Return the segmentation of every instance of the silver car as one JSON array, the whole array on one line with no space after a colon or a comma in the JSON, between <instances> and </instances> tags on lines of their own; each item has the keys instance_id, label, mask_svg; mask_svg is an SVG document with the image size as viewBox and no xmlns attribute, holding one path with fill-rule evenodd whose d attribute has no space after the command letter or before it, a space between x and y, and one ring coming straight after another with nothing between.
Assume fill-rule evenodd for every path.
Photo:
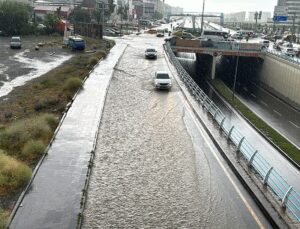
<instances>
[{"instance_id":1,"label":"silver car","mask_svg":"<svg viewBox=\"0 0 300 229\"><path fill-rule=\"evenodd\" d=\"M22 45L21 38L19 37L14 36L16 37L12 37L10 43L10 48L14 49L15 48L21 49Z\"/></svg>"}]
</instances>

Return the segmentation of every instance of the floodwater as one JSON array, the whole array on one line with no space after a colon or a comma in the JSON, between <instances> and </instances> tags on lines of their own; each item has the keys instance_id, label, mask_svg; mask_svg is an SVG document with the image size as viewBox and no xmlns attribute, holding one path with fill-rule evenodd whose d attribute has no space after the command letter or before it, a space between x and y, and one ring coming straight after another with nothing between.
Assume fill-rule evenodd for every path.
<instances>
[{"instance_id":1,"label":"floodwater","mask_svg":"<svg viewBox=\"0 0 300 229\"><path fill-rule=\"evenodd\" d=\"M200 124L196 121L177 84L173 79L173 88L169 91L154 90L152 79L155 70L169 70L163 52L161 39L148 35L141 35L141 37L126 37L123 41L129 44L120 62L116 67L109 89L99 131L93 168L88 191L88 197L83 219L83 228L232 228L270 228L269 224L240 184L227 167L219 156ZM158 60L146 60L143 53L147 47L155 47L158 51ZM255 218L250 213L250 209L254 211ZM242 197L246 200L247 205L242 201Z\"/></svg>"},{"instance_id":2,"label":"floodwater","mask_svg":"<svg viewBox=\"0 0 300 229\"><path fill-rule=\"evenodd\" d=\"M39 52L34 50L35 43L39 42L41 38L37 38L27 37L23 39L23 44L22 49L18 50L13 50L9 48L9 39L1 37L0 40L0 50L1 54L0 61L0 98L6 95L14 89L15 87L23 85L28 81L41 76L49 71L54 68L55 68L71 58L73 56L71 54L65 51L60 47L41 47Z\"/></svg>"}]
</instances>

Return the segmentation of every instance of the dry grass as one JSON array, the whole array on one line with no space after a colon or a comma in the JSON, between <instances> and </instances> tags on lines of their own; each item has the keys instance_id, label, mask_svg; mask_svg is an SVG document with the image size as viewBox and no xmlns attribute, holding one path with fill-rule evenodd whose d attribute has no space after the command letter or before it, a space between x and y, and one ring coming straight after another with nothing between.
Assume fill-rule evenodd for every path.
<instances>
[{"instance_id":1,"label":"dry grass","mask_svg":"<svg viewBox=\"0 0 300 229\"><path fill-rule=\"evenodd\" d=\"M32 173L31 169L25 164L7 155L2 151L1 153L0 151L0 195L4 195L5 194L9 191L13 189L19 188L23 186L30 180Z\"/></svg>"}]
</instances>

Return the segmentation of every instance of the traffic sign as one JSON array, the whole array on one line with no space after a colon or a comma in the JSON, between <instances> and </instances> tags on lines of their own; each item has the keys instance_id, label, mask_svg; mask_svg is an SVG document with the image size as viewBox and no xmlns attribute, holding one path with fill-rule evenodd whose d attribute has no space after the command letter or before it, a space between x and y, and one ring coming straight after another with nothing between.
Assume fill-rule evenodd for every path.
<instances>
[{"instance_id":1,"label":"traffic sign","mask_svg":"<svg viewBox=\"0 0 300 229\"><path fill-rule=\"evenodd\" d=\"M273 19L273 21L287 21L288 17L289 16L274 16Z\"/></svg>"}]
</instances>

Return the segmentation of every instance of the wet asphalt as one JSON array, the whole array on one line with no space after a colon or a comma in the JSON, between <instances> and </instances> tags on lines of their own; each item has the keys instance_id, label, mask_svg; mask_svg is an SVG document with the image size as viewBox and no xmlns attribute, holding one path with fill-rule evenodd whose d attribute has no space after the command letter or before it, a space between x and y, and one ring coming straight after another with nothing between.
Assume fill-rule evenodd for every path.
<instances>
[{"instance_id":1,"label":"wet asphalt","mask_svg":"<svg viewBox=\"0 0 300 229\"><path fill-rule=\"evenodd\" d=\"M97 142L93 169L89 186L87 202L83 220L83 228L235 228L270 228L270 226L255 204L223 160L186 102L177 84L173 79L173 88L169 91L154 90L152 79L155 70L168 70L168 66L164 57L162 45L163 39L148 35L143 35L139 37L128 37L120 41L129 44L120 62L116 67L109 89L100 126ZM147 47L155 47L158 51L158 60L146 60L143 53Z\"/></svg>"},{"instance_id":2,"label":"wet asphalt","mask_svg":"<svg viewBox=\"0 0 300 229\"><path fill-rule=\"evenodd\" d=\"M65 61L71 58L72 54L69 52L56 45L40 47L39 51L35 51L35 46L39 43L44 43L49 41L49 37L39 36L25 36L21 37L22 43L22 49L11 49L9 45L10 39L9 37L0 37L0 97L7 95L14 87L20 86L24 84L28 81L35 78L40 76L46 73L52 69L58 66Z\"/></svg>"}]
</instances>

